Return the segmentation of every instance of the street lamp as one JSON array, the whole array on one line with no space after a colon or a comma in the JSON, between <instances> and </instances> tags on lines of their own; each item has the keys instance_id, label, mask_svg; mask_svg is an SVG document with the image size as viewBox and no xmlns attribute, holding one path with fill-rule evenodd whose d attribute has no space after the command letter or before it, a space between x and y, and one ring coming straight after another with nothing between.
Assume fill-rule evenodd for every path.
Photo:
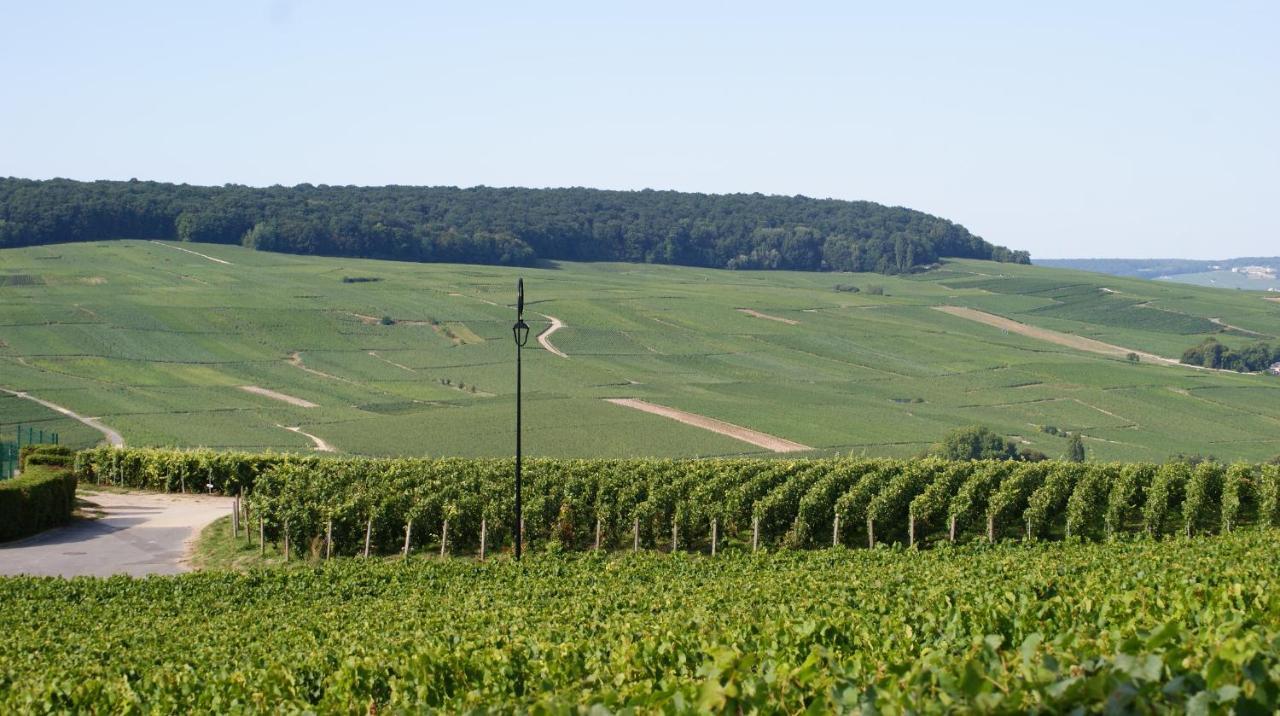
<instances>
[{"instance_id":1,"label":"street lamp","mask_svg":"<svg viewBox=\"0 0 1280 716\"><path fill-rule=\"evenodd\" d=\"M516 445L515 478L515 559L520 560L522 553L523 523L522 519L521 446L521 350L527 342L530 328L523 320L524 296L523 278L519 278L517 285L517 320L512 329L517 349L516 382Z\"/></svg>"}]
</instances>

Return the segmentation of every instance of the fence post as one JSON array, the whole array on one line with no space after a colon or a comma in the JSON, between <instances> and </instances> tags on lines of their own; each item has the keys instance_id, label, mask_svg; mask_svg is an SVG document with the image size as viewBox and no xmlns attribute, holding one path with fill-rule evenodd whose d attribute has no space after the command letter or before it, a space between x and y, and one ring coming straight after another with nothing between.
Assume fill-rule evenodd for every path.
<instances>
[{"instance_id":1,"label":"fence post","mask_svg":"<svg viewBox=\"0 0 1280 716\"><path fill-rule=\"evenodd\" d=\"M445 558L447 551L448 527L448 518L443 521L441 539L440 558Z\"/></svg>"},{"instance_id":2,"label":"fence post","mask_svg":"<svg viewBox=\"0 0 1280 716\"><path fill-rule=\"evenodd\" d=\"M715 557L717 550L717 540L718 536L717 525L717 519L713 517L711 524L711 555Z\"/></svg>"},{"instance_id":3,"label":"fence post","mask_svg":"<svg viewBox=\"0 0 1280 716\"><path fill-rule=\"evenodd\" d=\"M839 530L840 516L837 512L834 517L833 523L832 546L835 547L839 545Z\"/></svg>"},{"instance_id":4,"label":"fence post","mask_svg":"<svg viewBox=\"0 0 1280 716\"><path fill-rule=\"evenodd\" d=\"M633 524L633 552L638 552L639 538L639 530L638 517L635 517Z\"/></svg>"},{"instance_id":5,"label":"fence post","mask_svg":"<svg viewBox=\"0 0 1280 716\"><path fill-rule=\"evenodd\" d=\"M484 561L486 554L487 529L486 528L486 519L482 517L480 535L480 560Z\"/></svg>"}]
</instances>

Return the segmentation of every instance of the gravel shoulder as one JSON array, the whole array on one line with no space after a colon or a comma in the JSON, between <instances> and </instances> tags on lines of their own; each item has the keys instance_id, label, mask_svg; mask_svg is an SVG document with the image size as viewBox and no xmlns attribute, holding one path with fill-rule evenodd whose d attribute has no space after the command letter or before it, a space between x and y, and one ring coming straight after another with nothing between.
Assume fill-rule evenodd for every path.
<instances>
[{"instance_id":1,"label":"gravel shoulder","mask_svg":"<svg viewBox=\"0 0 1280 716\"><path fill-rule=\"evenodd\" d=\"M80 490L87 511L99 514L97 519L78 519L68 525L9 543L0 544L0 575L89 576L172 574L190 571L186 563L194 540L205 526L230 512L233 499L219 496L148 493L93 493L89 487Z\"/></svg>"}]
</instances>

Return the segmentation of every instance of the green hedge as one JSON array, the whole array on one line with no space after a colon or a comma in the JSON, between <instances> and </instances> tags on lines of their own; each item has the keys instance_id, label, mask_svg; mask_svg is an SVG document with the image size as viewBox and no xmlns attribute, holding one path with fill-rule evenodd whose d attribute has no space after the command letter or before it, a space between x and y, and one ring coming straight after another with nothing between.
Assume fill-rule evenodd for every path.
<instances>
[{"instance_id":1,"label":"green hedge","mask_svg":"<svg viewBox=\"0 0 1280 716\"><path fill-rule=\"evenodd\" d=\"M51 466L31 465L19 478L0 481L0 542L27 536L69 522L75 504L76 478L71 471Z\"/></svg>"},{"instance_id":2,"label":"green hedge","mask_svg":"<svg viewBox=\"0 0 1280 716\"><path fill-rule=\"evenodd\" d=\"M66 446L51 444L30 444L22 446L19 452L19 470L25 469L27 464L46 465L54 465L64 467L71 467L73 463L75 452Z\"/></svg>"}]
</instances>

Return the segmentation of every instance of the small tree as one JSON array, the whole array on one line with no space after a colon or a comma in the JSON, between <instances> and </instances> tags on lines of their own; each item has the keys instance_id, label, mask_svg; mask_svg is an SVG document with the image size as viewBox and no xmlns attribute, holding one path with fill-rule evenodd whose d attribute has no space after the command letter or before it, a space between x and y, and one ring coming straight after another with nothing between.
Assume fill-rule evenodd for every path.
<instances>
[{"instance_id":1,"label":"small tree","mask_svg":"<svg viewBox=\"0 0 1280 716\"><path fill-rule=\"evenodd\" d=\"M1069 436L1066 452L1064 457L1067 461L1077 463L1084 462L1086 458L1086 450L1081 437L1080 433L1073 433Z\"/></svg>"},{"instance_id":2,"label":"small tree","mask_svg":"<svg viewBox=\"0 0 1280 716\"><path fill-rule=\"evenodd\" d=\"M1126 357L1127 360L1132 363L1140 363L1140 356L1135 352L1129 352Z\"/></svg>"},{"instance_id":3,"label":"small tree","mask_svg":"<svg viewBox=\"0 0 1280 716\"><path fill-rule=\"evenodd\" d=\"M951 460L991 459L1000 460L1013 460L1018 458L1017 446L985 426L974 426L955 430L948 434L941 443L934 446L932 454Z\"/></svg>"}]
</instances>

